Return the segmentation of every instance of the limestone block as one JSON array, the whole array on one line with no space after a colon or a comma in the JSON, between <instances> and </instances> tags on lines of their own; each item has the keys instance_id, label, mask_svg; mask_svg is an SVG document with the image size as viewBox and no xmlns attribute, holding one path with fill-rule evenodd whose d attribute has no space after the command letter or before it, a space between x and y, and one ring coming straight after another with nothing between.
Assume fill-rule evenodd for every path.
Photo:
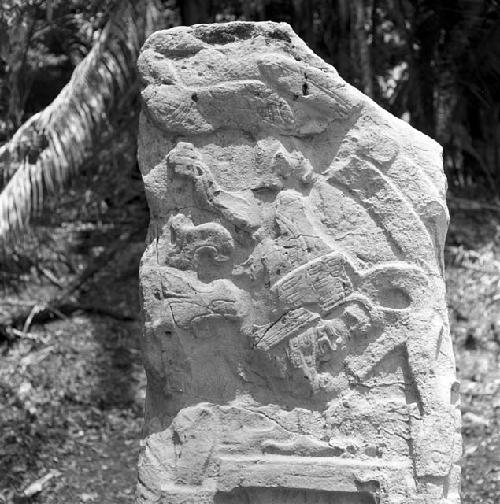
<instances>
[{"instance_id":1,"label":"limestone block","mask_svg":"<svg viewBox=\"0 0 500 504\"><path fill-rule=\"evenodd\" d=\"M336 71L313 53L285 23L236 23L179 27L153 34L144 45L139 63L143 83L139 159L152 216L140 273L144 318L144 356L148 379L146 414L147 437L139 467L138 504L264 503L283 504L459 504L459 461L461 449L457 385L445 300L443 248L448 222L440 145L385 111L340 78Z\"/></svg>"}]
</instances>

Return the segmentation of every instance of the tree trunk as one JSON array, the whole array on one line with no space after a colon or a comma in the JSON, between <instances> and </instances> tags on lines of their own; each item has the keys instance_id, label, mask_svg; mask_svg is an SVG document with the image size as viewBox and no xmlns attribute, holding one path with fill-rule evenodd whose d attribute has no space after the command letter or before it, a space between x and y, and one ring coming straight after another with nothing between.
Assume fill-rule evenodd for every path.
<instances>
[{"instance_id":1,"label":"tree trunk","mask_svg":"<svg viewBox=\"0 0 500 504\"><path fill-rule=\"evenodd\" d=\"M366 21L365 14L365 0L356 0L351 3L351 11L353 18L355 39L356 39L357 52L359 56L359 71L362 89L364 93L370 97L373 97L373 81L371 64L370 51L368 40L368 34L365 25Z\"/></svg>"},{"instance_id":2,"label":"tree trunk","mask_svg":"<svg viewBox=\"0 0 500 504\"><path fill-rule=\"evenodd\" d=\"M9 37L8 78L7 86L9 95L7 112L8 126L8 134L12 134L21 125L24 114L24 106L29 86L27 82L25 68L26 58L33 28L34 21L31 13L31 9L27 9L22 15L22 19L10 30Z\"/></svg>"},{"instance_id":3,"label":"tree trunk","mask_svg":"<svg viewBox=\"0 0 500 504\"><path fill-rule=\"evenodd\" d=\"M314 14L314 0L294 0L294 21L293 25L296 29L297 34L311 47L315 47L313 18Z\"/></svg>"}]
</instances>

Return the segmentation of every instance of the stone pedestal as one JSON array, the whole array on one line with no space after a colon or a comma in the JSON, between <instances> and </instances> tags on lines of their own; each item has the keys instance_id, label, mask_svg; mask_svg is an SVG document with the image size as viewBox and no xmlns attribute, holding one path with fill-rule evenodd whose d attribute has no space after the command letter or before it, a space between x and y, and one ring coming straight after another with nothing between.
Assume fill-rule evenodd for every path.
<instances>
[{"instance_id":1,"label":"stone pedestal","mask_svg":"<svg viewBox=\"0 0 500 504\"><path fill-rule=\"evenodd\" d=\"M139 468L138 504L313 504L459 504L459 458L461 453L457 383L445 301L442 254L448 219L440 145L397 119L341 79L335 70L314 54L285 23L235 23L175 28L153 34L144 45L139 64L143 82L139 157L152 219L140 273L144 316L144 354L148 380L146 415L148 435Z\"/></svg>"}]
</instances>

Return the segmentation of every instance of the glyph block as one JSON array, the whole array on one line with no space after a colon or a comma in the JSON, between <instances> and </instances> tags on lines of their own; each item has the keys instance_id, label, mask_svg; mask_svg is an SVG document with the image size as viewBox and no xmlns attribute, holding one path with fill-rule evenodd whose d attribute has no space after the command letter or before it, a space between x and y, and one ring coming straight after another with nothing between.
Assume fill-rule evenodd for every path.
<instances>
[{"instance_id":1,"label":"glyph block","mask_svg":"<svg viewBox=\"0 0 500 504\"><path fill-rule=\"evenodd\" d=\"M143 83L139 157L151 214L148 242L140 270L144 317L144 354L148 380L146 422L149 433L141 459L137 502L141 504L265 504L457 504L459 500L459 460L461 450L457 383L445 301L442 253L448 221L440 145L388 113L340 78L336 71L313 53L285 23L236 23L182 27L155 33L145 42L139 64Z\"/></svg>"}]
</instances>

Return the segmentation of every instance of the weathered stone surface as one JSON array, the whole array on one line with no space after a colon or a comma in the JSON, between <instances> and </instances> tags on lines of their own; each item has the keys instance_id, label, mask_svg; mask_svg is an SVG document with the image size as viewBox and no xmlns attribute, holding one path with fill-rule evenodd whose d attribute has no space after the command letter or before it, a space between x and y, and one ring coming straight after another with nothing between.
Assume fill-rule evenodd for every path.
<instances>
[{"instance_id":1,"label":"weathered stone surface","mask_svg":"<svg viewBox=\"0 0 500 504\"><path fill-rule=\"evenodd\" d=\"M178 28L152 34L143 49L139 64L144 84L139 157L151 211L149 237L140 272L145 320L144 351L148 380L146 419L149 434L141 461L137 503L198 503L437 504L458 504L460 441L457 385L446 310L442 252L448 220L440 146L391 115L342 80L334 69L312 53L285 23L232 23Z\"/></svg>"}]
</instances>

